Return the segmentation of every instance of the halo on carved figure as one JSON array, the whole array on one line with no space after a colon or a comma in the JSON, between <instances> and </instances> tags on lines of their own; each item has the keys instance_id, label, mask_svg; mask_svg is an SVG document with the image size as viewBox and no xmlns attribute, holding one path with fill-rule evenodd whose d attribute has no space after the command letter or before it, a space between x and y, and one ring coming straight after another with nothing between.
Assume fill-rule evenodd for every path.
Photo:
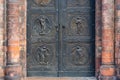
<instances>
[{"instance_id":1,"label":"halo on carved figure","mask_svg":"<svg viewBox=\"0 0 120 80\"><path fill-rule=\"evenodd\" d=\"M40 5L38 6L43 6L48 4L52 1L50 0L33 0L35 4Z\"/></svg>"},{"instance_id":2,"label":"halo on carved figure","mask_svg":"<svg viewBox=\"0 0 120 80\"><path fill-rule=\"evenodd\" d=\"M34 30L37 34L42 35L48 34L51 30L52 26L52 21L46 16L38 16L40 17L35 18L33 22L33 28L32 26L33 30L33 32Z\"/></svg>"},{"instance_id":3,"label":"halo on carved figure","mask_svg":"<svg viewBox=\"0 0 120 80\"><path fill-rule=\"evenodd\" d=\"M88 62L88 57L89 59L88 52L88 51L85 47L78 45L74 47L73 46L71 53L71 63L74 65L78 65L76 66L87 64Z\"/></svg>"},{"instance_id":4,"label":"halo on carved figure","mask_svg":"<svg viewBox=\"0 0 120 80\"><path fill-rule=\"evenodd\" d=\"M72 17L70 24L72 30L76 32L75 33L79 35L84 33L87 26L86 21L83 17L79 16L76 16Z\"/></svg>"}]
</instances>

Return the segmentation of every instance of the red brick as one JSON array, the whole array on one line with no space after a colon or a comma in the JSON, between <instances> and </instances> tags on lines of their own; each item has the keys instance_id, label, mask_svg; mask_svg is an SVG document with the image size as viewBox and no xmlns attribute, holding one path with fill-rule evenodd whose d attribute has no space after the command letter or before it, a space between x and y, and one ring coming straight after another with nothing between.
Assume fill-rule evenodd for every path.
<instances>
[{"instance_id":1,"label":"red brick","mask_svg":"<svg viewBox=\"0 0 120 80\"><path fill-rule=\"evenodd\" d=\"M102 65L100 71L102 76L111 76L115 75L115 67L112 65Z\"/></svg>"}]
</instances>

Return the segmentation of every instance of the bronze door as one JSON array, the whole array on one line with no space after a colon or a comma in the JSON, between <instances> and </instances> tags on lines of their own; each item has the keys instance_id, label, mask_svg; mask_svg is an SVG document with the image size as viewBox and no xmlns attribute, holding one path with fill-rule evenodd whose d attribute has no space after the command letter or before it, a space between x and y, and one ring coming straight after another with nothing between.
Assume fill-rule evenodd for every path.
<instances>
[{"instance_id":1,"label":"bronze door","mask_svg":"<svg viewBox=\"0 0 120 80\"><path fill-rule=\"evenodd\" d=\"M95 53L94 42L95 44L94 37L94 27L95 29L94 20L94 0L28 0L27 25L27 75L30 76L44 76L51 77L55 76L60 77L71 77L90 76L94 76L94 64L95 66L94 57Z\"/></svg>"},{"instance_id":2,"label":"bronze door","mask_svg":"<svg viewBox=\"0 0 120 80\"><path fill-rule=\"evenodd\" d=\"M93 76L94 74L94 42L94 22L94 0L60 0L61 1L61 5L62 7L60 15L62 15L60 19L61 29L61 40L60 38L61 43L60 62L58 63L61 63L60 68L59 76L77 76L75 77L82 76Z\"/></svg>"}]
</instances>

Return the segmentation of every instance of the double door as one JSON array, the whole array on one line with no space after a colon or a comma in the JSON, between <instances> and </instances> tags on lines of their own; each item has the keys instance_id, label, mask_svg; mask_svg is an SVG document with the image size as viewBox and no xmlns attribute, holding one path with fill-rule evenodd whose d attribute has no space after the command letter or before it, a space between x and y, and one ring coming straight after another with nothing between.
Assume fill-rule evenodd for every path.
<instances>
[{"instance_id":1,"label":"double door","mask_svg":"<svg viewBox=\"0 0 120 80\"><path fill-rule=\"evenodd\" d=\"M58 77L71 77L90 76L94 76L95 71L94 64L95 66L94 54L95 56L95 51L94 42L95 44L94 37L94 28L95 30L94 19L94 0L28 0L27 7L27 58L27 75L29 76Z\"/></svg>"}]
</instances>

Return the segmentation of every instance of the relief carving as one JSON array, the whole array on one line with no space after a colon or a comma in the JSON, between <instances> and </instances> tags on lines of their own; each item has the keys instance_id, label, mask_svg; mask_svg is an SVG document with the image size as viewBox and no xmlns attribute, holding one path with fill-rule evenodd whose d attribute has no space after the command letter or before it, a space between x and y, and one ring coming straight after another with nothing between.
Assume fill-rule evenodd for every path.
<instances>
[{"instance_id":1,"label":"relief carving","mask_svg":"<svg viewBox=\"0 0 120 80\"><path fill-rule=\"evenodd\" d=\"M42 16L40 17L36 19L35 18L33 29L34 30L40 35L42 34L46 34L50 32L51 26L51 24L49 20L46 16Z\"/></svg>"},{"instance_id":2,"label":"relief carving","mask_svg":"<svg viewBox=\"0 0 120 80\"><path fill-rule=\"evenodd\" d=\"M34 0L34 2L38 5L43 6L48 4L52 1L50 0Z\"/></svg>"},{"instance_id":3,"label":"relief carving","mask_svg":"<svg viewBox=\"0 0 120 80\"><path fill-rule=\"evenodd\" d=\"M77 32L77 34L80 34L82 32L84 25L83 25L81 20L79 16L76 20Z\"/></svg>"},{"instance_id":4,"label":"relief carving","mask_svg":"<svg viewBox=\"0 0 120 80\"><path fill-rule=\"evenodd\" d=\"M73 17L71 21L71 27L72 31L74 31L75 34L79 35L87 33L87 31L86 33L87 29L86 26L87 28L87 24L85 20L85 19L79 16L75 17ZM73 33L74 32L72 32L72 33Z\"/></svg>"},{"instance_id":5,"label":"relief carving","mask_svg":"<svg viewBox=\"0 0 120 80\"><path fill-rule=\"evenodd\" d=\"M28 61L27 65L29 66L26 66L30 69L34 68L37 67L35 68L46 66L53 64L51 63L53 59L53 55L54 57L52 50L51 52L51 48L46 45L42 45L40 46L34 46L33 50L32 48L32 53L29 54L28 52L27 57L27 63ZM44 69L45 68L41 68L40 70Z\"/></svg>"},{"instance_id":6,"label":"relief carving","mask_svg":"<svg viewBox=\"0 0 120 80\"><path fill-rule=\"evenodd\" d=\"M71 54L72 60L72 64L77 65L82 65L88 62L88 56L87 52L85 48L80 46L77 46L73 48L72 51L72 56Z\"/></svg>"},{"instance_id":7,"label":"relief carving","mask_svg":"<svg viewBox=\"0 0 120 80\"><path fill-rule=\"evenodd\" d=\"M49 49L45 46L41 46L37 48L35 53L34 56L35 59L38 64L43 65L47 65L49 61L48 60L48 59L50 55Z\"/></svg>"}]
</instances>

